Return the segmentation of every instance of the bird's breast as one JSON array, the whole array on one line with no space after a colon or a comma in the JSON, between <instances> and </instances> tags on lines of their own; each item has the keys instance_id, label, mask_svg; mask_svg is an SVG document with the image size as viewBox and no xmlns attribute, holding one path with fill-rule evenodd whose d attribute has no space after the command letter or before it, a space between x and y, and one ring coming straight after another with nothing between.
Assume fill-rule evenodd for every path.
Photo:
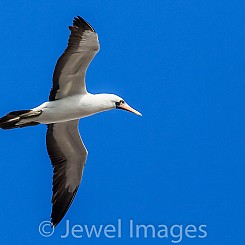
<instances>
[{"instance_id":1,"label":"bird's breast","mask_svg":"<svg viewBox=\"0 0 245 245\"><path fill-rule=\"evenodd\" d=\"M35 109L40 109L44 112L39 116L38 121L40 123L46 124L55 123L73 120L78 119L89 116L102 111L106 110L102 105L95 100L94 101L93 95L81 95L75 95L77 96L72 96L58 100L54 101L46 102Z\"/></svg>"}]
</instances>

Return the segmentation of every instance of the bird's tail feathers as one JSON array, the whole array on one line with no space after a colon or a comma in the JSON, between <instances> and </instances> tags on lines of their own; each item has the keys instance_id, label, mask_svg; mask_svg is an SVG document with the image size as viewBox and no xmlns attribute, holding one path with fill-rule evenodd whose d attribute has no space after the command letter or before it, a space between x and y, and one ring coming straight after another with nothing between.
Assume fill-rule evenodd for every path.
<instances>
[{"instance_id":1,"label":"bird's tail feathers","mask_svg":"<svg viewBox=\"0 0 245 245\"><path fill-rule=\"evenodd\" d=\"M38 116L42 113L42 111L26 110L20 110L18 111L14 111L7 114L1 118L0 119L0 128L5 129L22 128L20 127L34 126L39 124L40 123L31 120L29 120Z\"/></svg>"}]
</instances>

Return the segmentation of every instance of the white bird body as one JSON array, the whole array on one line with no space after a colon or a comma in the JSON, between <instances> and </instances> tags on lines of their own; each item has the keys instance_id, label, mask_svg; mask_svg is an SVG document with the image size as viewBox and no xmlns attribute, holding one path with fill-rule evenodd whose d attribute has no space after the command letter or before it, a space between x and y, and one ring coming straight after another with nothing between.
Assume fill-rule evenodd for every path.
<instances>
[{"instance_id":1,"label":"white bird body","mask_svg":"<svg viewBox=\"0 0 245 245\"><path fill-rule=\"evenodd\" d=\"M79 94L63 98L58 100L46 102L37 107L36 107L31 110L36 111L42 111L41 115L35 118L35 121L44 124L56 123L69 121L71 120L83 118L97 113L109 110L115 108L115 103L112 101L118 101L122 98L112 94L95 94L87 93L85 94ZM20 125L32 120L31 118L27 118L27 119L20 121Z\"/></svg>"}]
</instances>

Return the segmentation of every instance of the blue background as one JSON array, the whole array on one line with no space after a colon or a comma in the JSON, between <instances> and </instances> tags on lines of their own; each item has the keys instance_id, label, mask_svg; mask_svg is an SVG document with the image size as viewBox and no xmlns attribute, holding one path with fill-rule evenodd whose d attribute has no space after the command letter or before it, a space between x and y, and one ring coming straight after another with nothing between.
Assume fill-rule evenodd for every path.
<instances>
[{"instance_id":1,"label":"blue background","mask_svg":"<svg viewBox=\"0 0 245 245\"><path fill-rule=\"evenodd\" d=\"M244 243L245 171L244 134L245 44L244 16L245 2L241 0L207 0L203 1L177 0L72 1L12 1L0 2L0 26L1 30L0 49L1 56L0 63L0 112L1 116L12 110L32 108L47 100L51 84L53 68L57 59L65 49L69 33L68 28L74 16L80 15L90 23L99 34L101 49L89 68L87 75L87 89L93 93L107 92L117 94L142 113L143 117L116 110L99 114L80 121L80 132L89 152L82 183L73 204L64 219L57 227L53 236L46 238L39 235L38 226L44 220L49 220L51 208L51 185L52 169L45 147L45 125L40 126L0 132L1 171L0 176L1 193L0 210L0 244L172 244L172 238L129 238L126 229L130 219L139 224L164 224L170 227L175 224L184 225L193 224L197 226L206 223L208 235L205 239L189 239L184 234L181 244L227 245ZM121 218L125 229L121 239L95 238L75 238L71 235L64 240L59 237L65 233L65 220L70 220L71 225L98 225L115 224Z\"/></svg>"}]
</instances>

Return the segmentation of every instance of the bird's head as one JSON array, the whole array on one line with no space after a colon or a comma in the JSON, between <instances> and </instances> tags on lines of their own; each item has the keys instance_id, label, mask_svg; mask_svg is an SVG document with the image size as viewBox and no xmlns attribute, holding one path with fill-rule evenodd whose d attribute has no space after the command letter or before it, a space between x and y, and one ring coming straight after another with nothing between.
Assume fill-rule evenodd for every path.
<instances>
[{"instance_id":1,"label":"bird's head","mask_svg":"<svg viewBox=\"0 0 245 245\"><path fill-rule=\"evenodd\" d=\"M122 98L116 95L112 94L106 94L106 98L108 103L109 103L112 108L120 109L128 111L136 114L137 115L142 116L142 114L128 105Z\"/></svg>"}]
</instances>

